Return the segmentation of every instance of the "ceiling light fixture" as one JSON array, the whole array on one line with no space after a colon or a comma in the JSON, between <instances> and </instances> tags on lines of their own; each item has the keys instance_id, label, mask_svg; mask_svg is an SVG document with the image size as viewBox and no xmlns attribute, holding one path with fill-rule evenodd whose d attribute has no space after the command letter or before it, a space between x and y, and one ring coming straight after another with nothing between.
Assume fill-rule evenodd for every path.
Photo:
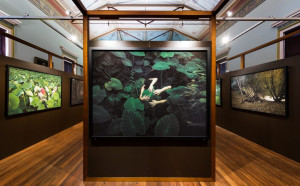
<instances>
[{"instance_id":1,"label":"ceiling light fixture","mask_svg":"<svg viewBox=\"0 0 300 186\"><path fill-rule=\"evenodd\" d=\"M231 12L233 11L228 11L227 14L228 17L231 17L233 13Z\"/></svg>"},{"instance_id":2,"label":"ceiling light fixture","mask_svg":"<svg viewBox=\"0 0 300 186\"><path fill-rule=\"evenodd\" d=\"M222 42L225 46L229 41L229 37L228 36L224 36L222 39Z\"/></svg>"},{"instance_id":3,"label":"ceiling light fixture","mask_svg":"<svg viewBox=\"0 0 300 186\"><path fill-rule=\"evenodd\" d=\"M68 10L65 12L67 15L71 15L71 11Z\"/></svg>"},{"instance_id":4,"label":"ceiling light fixture","mask_svg":"<svg viewBox=\"0 0 300 186\"><path fill-rule=\"evenodd\" d=\"M74 34L73 36L72 34L71 39L73 42L77 41L77 38Z\"/></svg>"}]
</instances>

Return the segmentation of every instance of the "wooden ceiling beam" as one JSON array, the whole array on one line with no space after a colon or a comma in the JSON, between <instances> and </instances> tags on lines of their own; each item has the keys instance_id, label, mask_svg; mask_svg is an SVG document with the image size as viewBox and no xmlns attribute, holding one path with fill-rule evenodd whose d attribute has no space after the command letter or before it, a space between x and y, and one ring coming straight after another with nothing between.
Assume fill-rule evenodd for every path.
<instances>
[{"instance_id":1,"label":"wooden ceiling beam","mask_svg":"<svg viewBox=\"0 0 300 186\"><path fill-rule=\"evenodd\" d=\"M82 0L72 0L73 2L77 7L83 15L87 15L87 11L85 7L81 1Z\"/></svg>"},{"instance_id":2,"label":"wooden ceiling beam","mask_svg":"<svg viewBox=\"0 0 300 186\"><path fill-rule=\"evenodd\" d=\"M229 1L230 0L221 0L215 7L213 10L213 15L217 15L225 6Z\"/></svg>"},{"instance_id":3,"label":"wooden ceiling beam","mask_svg":"<svg viewBox=\"0 0 300 186\"><path fill-rule=\"evenodd\" d=\"M105 10L87 10L87 15L91 17L99 17L103 19L109 19L130 18L173 18L188 19L209 18L211 17L213 12L211 11L125 11Z\"/></svg>"}]
</instances>

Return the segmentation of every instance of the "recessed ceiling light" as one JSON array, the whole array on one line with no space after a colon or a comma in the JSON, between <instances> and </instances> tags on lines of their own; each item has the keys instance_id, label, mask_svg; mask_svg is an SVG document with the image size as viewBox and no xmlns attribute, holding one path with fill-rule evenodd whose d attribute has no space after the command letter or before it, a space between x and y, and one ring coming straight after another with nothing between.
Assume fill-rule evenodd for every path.
<instances>
[{"instance_id":1,"label":"recessed ceiling light","mask_svg":"<svg viewBox=\"0 0 300 186\"><path fill-rule=\"evenodd\" d=\"M228 11L227 14L228 17L231 17L233 13L230 11Z\"/></svg>"}]
</instances>

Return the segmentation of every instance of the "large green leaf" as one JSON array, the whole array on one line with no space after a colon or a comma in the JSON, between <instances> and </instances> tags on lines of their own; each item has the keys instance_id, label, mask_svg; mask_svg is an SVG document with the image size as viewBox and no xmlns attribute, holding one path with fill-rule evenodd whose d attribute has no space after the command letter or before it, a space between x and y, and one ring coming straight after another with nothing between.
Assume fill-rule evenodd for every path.
<instances>
[{"instance_id":1,"label":"large green leaf","mask_svg":"<svg viewBox=\"0 0 300 186\"><path fill-rule=\"evenodd\" d=\"M165 58L169 57L173 57L175 53L173 52L161 52L160 55L161 57Z\"/></svg>"},{"instance_id":2,"label":"large green leaf","mask_svg":"<svg viewBox=\"0 0 300 186\"><path fill-rule=\"evenodd\" d=\"M105 88L110 91L111 90L122 90L123 88L121 81L115 78L111 78L109 82L107 83L105 83Z\"/></svg>"},{"instance_id":3,"label":"large green leaf","mask_svg":"<svg viewBox=\"0 0 300 186\"><path fill-rule=\"evenodd\" d=\"M167 93L172 96L178 95L182 95L186 89L186 87L184 86L180 86L170 89L166 90Z\"/></svg>"},{"instance_id":4,"label":"large green leaf","mask_svg":"<svg viewBox=\"0 0 300 186\"><path fill-rule=\"evenodd\" d=\"M32 83L28 82L25 82L21 87L22 89L26 89L26 90L31 88L32 87Z\"/></svg>"},{"instance_id":5,"label":"large green leaf","mask_svg":"<svg viewBox=\"0 0 300 186\"><path fill-rule=\"evenodd\" d=\"M131 54L135 56L145 56L145 53L143 52L133 51L135 52L128 52Z\"/></svg>"},{"instance_id":6,"label":"large green leaf","mask_svg":"<svg viewBox=\"0 0 300 186\"><path fill-rule=\"evenodd\" d=\"M47 107L50 108L54 108L55 106L54 107L55 101L52 99L51 99L47 101Z\"/></svg>"},{"instance_id":7,"label":"large green leaf","mask_svg":"<svg viewBox=\"0 0 300 186\"><path fill-rule=\"evenodd\" d=\"M124 136L136 136L136 134L143 135L145 134L145 128L144 119L141 115L136 112L135 112L124 110L122 115L122 119L120 127L122 132Z\"/></svg>"},{"instance_id":8,"label":"large green leaf","mask_svg":"<svg viewBox=\"0 0 300 186\"><path fill-rule=\"evenodd\" d=\"M176 105L184 105L186 101L184 97L179 95L171 95L173 96L169 96L168 101L171 103L169 104Z\"/></svg>"},{"instance_id":9,"label":"large green leaf","mask_svg":"<svg viewBox=\"0 0 300 186\"><path fill-rule=\"evenodd\" d=\"M124 109L129 111L133 111L133 112L137 110L143 111L144 109L144 104L137 98L129 97L131 98L128 98L124 104Z\"/></svg>"},{"instance_id":10,"label":"large green leaf","mask_svg":"<svg viewBox=\"0 0 300 186\"><path fill-rule=\"evenodd\" d=\"M168 63L162 62L158 62L156 63L151 67L155 70L160 70L158 71L163 70L170 69L170 65L169 67Z\"/></svg>"},{"instance_id":11,"label":"large green leaf","mask_svg":"<svg viewBox=\"0 0 300 186\"><path fill-rule=\"evenodd\" d=\"M177 119L175 115L173 114L169 114L171 115L167 115L158 120L158 121L155 128L155 136L178 136L179 132L179 124Z\"/></svg>"},{"instance_id":12,"label":"large green leaf","mask_svg":"<svg viewBox=\"0 0 300 186\"><path fill-rule=\"evenodd\" d=\"M19 97L13 94L9 94L9 100L8 104L9 112L12 110L14 110L18 108L20 101Z\"/></svg>"},{"instance_id":13,"label":"large green leaf","mask_svg":"<svg viewBox=\"0 0 300 186\"><path fill-rule=\"evenodd\" d=\"M136 66L132 68L134 69L133 70L138 73L142 73L143 72L140 66Z\"/></svg>"},{"instance_id":14,"label":"large green leaf","mask_svg":"<svg viewBox=\"0 0 300 186\"><path fill-rule=\"evenodd\" d=\"M150 62L148 60L144 60L144 66L146 66L150 65Z\"/></svg>"},{"instance_id":15,"label":"large green leaf","mask_svg":"<svg viewBox=\"0 0 300 186\"><path fill-rule=\"evenodd\" d=\"M109 125L106 130L106 134L110 136L115 136L120 134L121 132L120 126L122 119L120 118L116 118L118 119L114 119Z\"/></svg>"},{"instance_id":16,"label":"large green leaf","mask_svg":"<svg viewBox=\"0 0 300 186\"><path fill-rule=\"evenodd\" d=\"M105 123L111 120L111 117L107 110L105 110L103 106L99 106L95 105L93 107L93 123L97 125L98 124Z\"/></svg>"},{"instance_id":17,"label":"large green leaf","mask_svg":"<svg viewBox=\"0 0 300 186\"><path fill-rule=\"evenodd\" d=\"M10 94L13 94L17 96L18 97L22 95L23 93L24 95L24 91L23 90L18 88L18 89L13 90Z\"/></svg>"},{"instance_id":18,"label":"large green leaf","mask_svg":"<svg viewBox=\"0 0 300 186\"><path fill-rule=\"evenodd\" d=\"M112 52L112 54L118 57L122 58L126 58L126 54L123 52Z\"/></svg>"},{"instance_id":19,"label":"large green leaf","mask_svg":"<svg viewBox=\"0 0 300 186\"><path fill-rule=\"evenodd\" d=\"M124 65L127 66L131 67L132 66L132 62L130 60L126 58L125 58L121 60Z\"/></svg>"},{"instance_id":20,"label":"large green leaf","mask_svg":"<svg viewBox=\"0 0 300 186\"><path fill-rule=\"evenodd\" d=\"M55 101L59 100L60 98L59 94L56 92L54 92L52 96Z\"/></svg>"},{"instance_id":21,"label":"large green leaf","mask_svg":"<svg viewBox=\"0 0 300 186\"><path fill-rule=\"evenodd\" d=\"M94 87L93 85L93 102L94 104L98 104L102 102L105 97L107 97L105 90L101 90L99 85L95 85Z\"/></svg>"}]
</instances>

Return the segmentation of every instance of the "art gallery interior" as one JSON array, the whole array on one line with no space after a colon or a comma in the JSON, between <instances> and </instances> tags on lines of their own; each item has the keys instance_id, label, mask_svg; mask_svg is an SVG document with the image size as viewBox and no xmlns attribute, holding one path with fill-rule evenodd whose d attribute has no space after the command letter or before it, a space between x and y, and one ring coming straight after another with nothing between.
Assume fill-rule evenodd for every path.
<instances>
[{"instance_id":1,"label":"art gallery interior","mask_svg":"<svg viewBox=\"0 0 300 186\"><path fill-rule=\"evenodd\" d=\"M127 0L0 0L0 185L286 185L300 185L300 111L299 107L300 55L300 0L294 0Z\"/></svg>"}]
</instances>

